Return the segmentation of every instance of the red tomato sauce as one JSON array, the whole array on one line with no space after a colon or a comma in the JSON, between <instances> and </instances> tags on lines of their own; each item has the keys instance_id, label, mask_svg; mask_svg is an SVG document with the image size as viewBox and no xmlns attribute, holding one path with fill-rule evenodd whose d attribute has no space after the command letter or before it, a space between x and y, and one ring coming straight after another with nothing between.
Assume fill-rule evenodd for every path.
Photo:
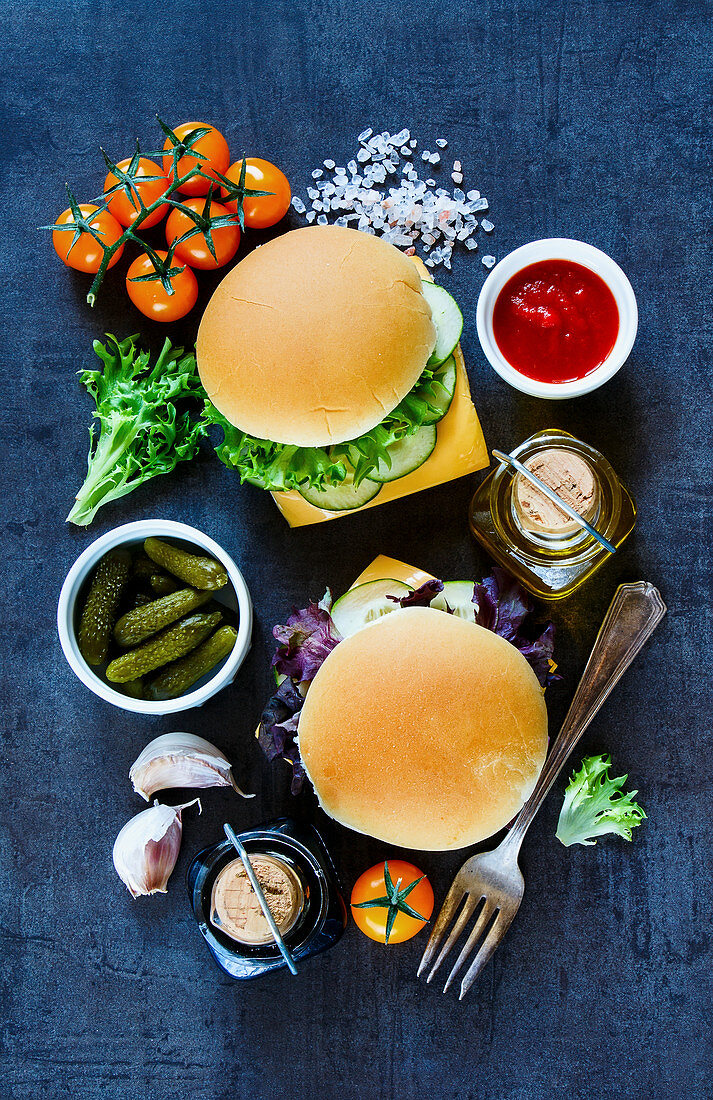
<instances>
[{"instance_id":1,"label":"red tomato sauce","mask_svg":"<svg viewBox=\"0 0 713 1100\"><path fill-rule=\"evenodd\" d=\"M506 283L496 299L493 317L494 336L500 351L513 368L525 376L542 382L557 383L578 380L588 375L604 362L614 346L619 328L619 313L613 294L602 278L584 266L569 260L555 259L537 262L523 268Z\"/></svg>"}]
</instances>

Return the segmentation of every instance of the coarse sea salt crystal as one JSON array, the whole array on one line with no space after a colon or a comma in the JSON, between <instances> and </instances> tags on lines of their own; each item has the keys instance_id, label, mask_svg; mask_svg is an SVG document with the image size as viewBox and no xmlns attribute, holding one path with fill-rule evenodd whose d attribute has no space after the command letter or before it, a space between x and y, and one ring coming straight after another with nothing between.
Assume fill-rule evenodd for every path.
<instances>
[{"instance_id":1,"label":"coarse sea salt crystal","mask_svg":"<svg viewBox=\"0 0 713 1100\"><path fill-rule=\"evenodd\" d=\"M373 128L367 128L358 136L357 140L360 142L364 142L373 135Z\"/></svg>"},{"instance_id":2,"label":"coarse sea salt crystal","mask_svg":"<svg viewBox=\"0 0 713 1100\"><path fill-rule=\"evenodd\" d=\"M484 232L490 233L494 230L495 226L490 220L486 219L482 219L480 224Z\"/></svg>"},{"instance_id":3,"label":"coarse sea salt crystal","mask_svg":"<svg viewBox=\"0 0 713 1100\"><path fill-rule=\"evenodd\" d=\"M324 173L321 167L312 172L317 185L306 189L314 208L304 214L307 223L329 224L328 214L334 214L334 224L341 227L351 224L363 232L379 236L400 248L414 250L414 244L419 244L431 267L442 264L449 269L454 248L464 247L469 251L477 251L477 243L471 238L477 227L476 211L487 209L487 200L481 199L479 191L469 191L467 197L460 187L453 188L453 194L443 186L437 187L434 178L420 179L413 157L417 142L406 128L397 133L363 131L359 138L359 147L344 169L329 158L323 162L329 177L321 180ZM420 156L425 166L440 164L440 154L425 150ZM454 161L453 180L462 175L460 161ZM446 139L438 138L435 146L441 150L447 146ZM296 197L292 207L299 213L302 200Z\"/></svg>"},{"instance_id":4,"label":"coarse sea salt crystal","mask_svg":"<svg viewBox=\"0 0 713 1100\"><path fill-rule=\"evenodd\" d=\"M461 172L457 171L453 171L451 174L451 177L454 183L459 184L463 183L463 176Z\"/></svg>"},{"instance_id":5,"label":"coarse sea salt crystal","mask_svg":"<svg viewBox=\"0 0 713 1100\"><path fill-rule=\"evenodd\" d=\"M294 210L299 214L304 214L306 209L305 203L297 195L292 198L291 204Z\"/></svg>"},{"instance_id":6,"label":"coarse sea salt crystal","mask_svg":"<svg viewBox=\"0 0 713 1100\"><path fill-rule=\"evenodd\" d=\"M482 264L487 268L491 268L495 266L496 260L495 256L490 255L486 255L482 257Z\"/></svg>"}]
</instances>

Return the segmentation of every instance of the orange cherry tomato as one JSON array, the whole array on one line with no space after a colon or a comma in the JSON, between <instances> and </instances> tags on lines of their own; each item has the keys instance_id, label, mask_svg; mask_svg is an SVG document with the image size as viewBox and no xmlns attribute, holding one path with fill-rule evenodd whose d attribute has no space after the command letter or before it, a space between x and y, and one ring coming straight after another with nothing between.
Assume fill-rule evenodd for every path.
<instances>
[{"instance_id":1,"label":"orange cherry tomato","mask_svg":"<svg viewBox=\"0 0 713 1100\"><path fill-rule=\"evenodd\" d=\"M283 218L289 208L291 197L291 190L289 182L281 170L266 160L255 158L246 158L245 186L251 189L271 192L271 194L252 198L248 197L244 200L243 207L245 225L252 228L266 228L275 224ZM224 174L234 183L239 183L242 165L242 160L231 166ZM237 213L238 204L235 200L226 202L226 207Z\"/></svg>"},{"instance_id":2,"label":"orange cherry tomato","mask_svg":"<svg viewBox=\"0 0 713 1100\"><path fill-rule=\"evenodd\" d=\"M75 270L94 274L98 271L102 261L104 251L101 244L87 231L83 231L73 245L74 233L69 231L52 231L54 249L65 265ZM113 245L121 236L123 231L122 227L112 214L92 204L80 204L79 209L82 216L100 236L102 243L107 246ZM56 220L56 225L66 225L74 222L74 215L71 209L66 209ZM123 244L112 257L108 267L114 266L121 257L124 248Z\"/></svg>"},{"instance_id":3,"label":"orange cherry tomato","mask_svg":"<svg viewBox=\"0 0 713 1100\"><path fill-rule=\"evenodd\" d=\"M425 925L432 915L434 904L434 894L430 883L420 870L411 863L398 859L389 860L384 863L379 863L362 874L354 885L351 896L351 911L356 924L365 935L378 942L392 944L406 941L416 935ZM387 939L387 928L389 921L390 911L393 912L393 922ZM404 908L410 908L423 919L405 913ZM415 882L415 886L408 892L408 887ZM366 902L369 907L359 909ZM378 902L375 906L368 903Z\"/></svg>"},{"instance_id":4,"label":"orange cherry tomato","mask_svg":"<svg viewBox=\"0 0 713 1100\"><path fill-rule=\"evenodd\" d=\"M133 187L147 208L163 196L169 185L168 179L159 165L147 158L140 158L133 176L135 180ZM127 227L133 224L140 212L140 205L134 193L130 199L125 190L121 189L113 194L108 201L109 212L123 225ZM153 227L162 220L168 209L168 204L163 204L139 224L141 229ZM108 172L104 186L105 193L118 184L120 179L112 172ZM117 168L125 172L131 164L131 157L117 163ZM160 177L157 179L147 179L143 177Z\"/></svg>"},{"instance_id":5,"label":"orange cherry tomato","mask_svg":"<svg viewBox=\"0 0 713 1100\"><path fill-rule=\"evenodd\" d=\"M241 235L238 223L211 228L211 235L216 255L215 260L209 249L205 233L199 232L177 246L174 253L176 260L202 270L214 270L224 265L231 260L237 251ZM196 223L180 209L174 208L168 218L166 225L166 240L169 245L188 231L196 227ZM203 215L207 201L201 197L186 199L183 205L199 214ZM211 202L209 217L232 217L231 211L219 203Z\"/></svg>"},{"instance_id":6,"label":"orange cherry tomato","mask_svg":"<svg viewBox=\"0 0 713 1100\"><path fill-rule=\"evenodd\" d=\"M201 159L188 153L178 160L178 174L179 178L197 167L213 179L217 179L215 171L225 174L230 163L229 149L225 137L216 129L200 122L188 122L175 127L173 132L181 141L198 128L208 128L209 132L195 141L190 147L207 159ZM211 180L197 175L180 188L184 194L194 196L207 194L211 184ZM173 181L172 160L170 150L174 147L168 137L163 147L170 152L163 159L165 171L170 181Z\"/></svg>"},{"instance_id":7,"label":"orange cherry tomato","mask_svg":"<svg viewBox=\"0 0 713 1100\"><path fill-rule=\"evenodd\" d=\"M145 282L132 281L139 277L156 273L154 265L149 255L142 254L133 261L127 273L126 280L127 293L132 302L145 316L160 322L172 322L185 316L195 305L198 295L198 283L192 270L186 266L170 278L173 294L169 295L165 289L159 277ZM157 251L157 256L165 261L167 257L167 252ZM172 261L171 269L182 266Z\"/></svg>"}]
</instances>

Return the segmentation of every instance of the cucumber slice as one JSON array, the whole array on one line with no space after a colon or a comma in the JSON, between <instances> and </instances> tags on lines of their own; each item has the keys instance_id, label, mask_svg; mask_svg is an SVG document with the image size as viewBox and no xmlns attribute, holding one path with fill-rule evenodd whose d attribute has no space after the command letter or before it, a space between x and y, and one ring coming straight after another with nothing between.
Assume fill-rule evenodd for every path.
<instances>
[{"instance_id":1,"label":"cucumber slice","mask_svg":"<svg viewBox=\"0 0 713 1100\"><path fill-rule=\"evenodd\" d=\"M393 579L379 579L356 586L346 593L335 602L331 610L332 619L342 637L348 637L386 614L399 609L398 603L388 599L388 595L401 596L412 590L403 582Z\"/></svg>"},{"instance_id":2,"label":"cucumber slice","mask_svg":"<svg viewBox=\"0 0 713 1100\"><path fill-rule=\"evenodd\" d=\"M442 419L449 410L454 394L457 378L457 370L455 361L453 357L449 357L433 376L438 383L433 388L429 402L440 411L430 415L426 423L435 423Z\"/></svg>"},{"instance_id":3,"label":"cucumber slice","mask_svg":"<svg viewBox=\"0 0 713 1100\"><path fill-rule=\"evenodd\" d=\"M463 330L463 317L459 307L451 295L441 287L428 281L422 281L422 292L431 309L432 319L437 331L436 345L429 360L429 366L437 365L444 362L453 352L459 341Z\"/></svg>"},{"instance_id":4,"label":"cucumber slice","mask_svg":"<svg viewBox=\"0 0 713 1100\"><path fill-rule=\"evenodd\" d=\"M455 615L469 621L473 621L476 613L476 607L473 602L474 588L474 581L449 581L444 583L444 588L431 602L430 607L445 611L447 605Z\"/></svg>"},{"instance_id":5,"label":"cucumber slice","mask_svg":"<svg viewBox=\"0 0 713 1100\"><path fill-rule=\"evenodd\" d=\"M325 489L311 488L303 488L299 490L304 499L316 507L329 511L340 511L357 509L372 500L378 493L382 486L380 482L364 478L358 487L354 487L353 472L348 469L346 479L336 486L329 486Z\"/></svg>"},{"instance_id":6,"label":"cucumber slice","mask_svg":"<svg viewBox=\"0 0 713 1100\"><path fill-rule=\"evenodd\" d=\"M375 470L370 473L370 478L377 482L384 483L396 480L413 471L423 464L433 451L436 444L436 429L435 424L427 424L418 429L414 434L405 437L388 447L388 452L391 459L391 468L382 459Z\"/></svg>"}]
</instances>

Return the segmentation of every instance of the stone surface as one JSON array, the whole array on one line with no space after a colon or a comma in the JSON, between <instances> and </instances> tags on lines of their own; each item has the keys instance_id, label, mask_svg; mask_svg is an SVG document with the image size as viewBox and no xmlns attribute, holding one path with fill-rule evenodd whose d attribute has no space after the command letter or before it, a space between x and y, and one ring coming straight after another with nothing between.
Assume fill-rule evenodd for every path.
<instances>
[{"instance_id":1,"label":"stone surface","mask_svg":"<svg viewBox=\"0 0 713 1100\"><path fill-rule=\"evenodd\" d=\"M0 924L2 935L2 1097L347 1100L453 1096L482 1100L710 1096L710 824L711 480L711 18L706 3L504 2L378 5L356 0L327 3L157 4L2 4L6 41L2 134L5 395L2 404L5 582ZM610 253L630 275L640 304L640 333L630 362L605 389L575 402L551 405L517 395L493 374L478 349L474 306L485 274L478 255L458 255L444 280L465 310L464 350L488 443L508 449L540 426L560 425L602 449L632 487L641 511L635 536L589 587L554 611L564 681L550 692L551 719L556 729L617 582L645 577L659 585L670 608L664 625L594 723L581 749L611 751L617 773L627 771L649 816L631 846L617 840L567 851L553 837L565 779L560 780L524 845L527 896L505 945L464 1004L415 982L424 937L386 951L350 928L337 949L305 966L297 981L285 973L252 984L231 982L212 964L190 913L182 877L192 854L218 837L223 820L244 828L286 811L319 821L348 888L363 869L390 852L322 820L308 794L291 804L286 770L266 766L251 735L270 684L271 628L295 602L345 587L378 551L412 561L444 577L481 576L488 563L466 533L470 479L318 528L289 532L267 495L238 483L211 455L104 510L89 531L70 530L63 521L83 474L91 407L75 376L101 332L144 332L155 347L163 335L127 305L120 268L92 313L83 303L87 279L64 271L36 226L53 220L64 205L64 180L86 199L104 180L98 145L122 157L138 134L146 150L156 147L155 111L167 120L206 119L224 130L237 157L243 149L278 161L303 195L313 167L330 155L343 163L361 129L410 129L428 149L443 135L468 184L489 197L496 229L486 248L499 257L529 239L557 235L583 238ZM253 650L234 687L199 711L156 722L133 717L98 701L71 675L56 638L55 607L61 581L90 540L123 521L152 516L180 519L201 527L229 549L245 573L257 606ZM167 896L133 901L113 873L110 848L121 825L141 807L126 781L129 765L150 737L177 727L214 738L235 760L238 778L258 795L245 804L226 791L206 792L202 818L187 812L182 853ZM416 855L441 898L462 856ZM193 340L195 317L171 332Z\"/></svg>"}]
</instances>

